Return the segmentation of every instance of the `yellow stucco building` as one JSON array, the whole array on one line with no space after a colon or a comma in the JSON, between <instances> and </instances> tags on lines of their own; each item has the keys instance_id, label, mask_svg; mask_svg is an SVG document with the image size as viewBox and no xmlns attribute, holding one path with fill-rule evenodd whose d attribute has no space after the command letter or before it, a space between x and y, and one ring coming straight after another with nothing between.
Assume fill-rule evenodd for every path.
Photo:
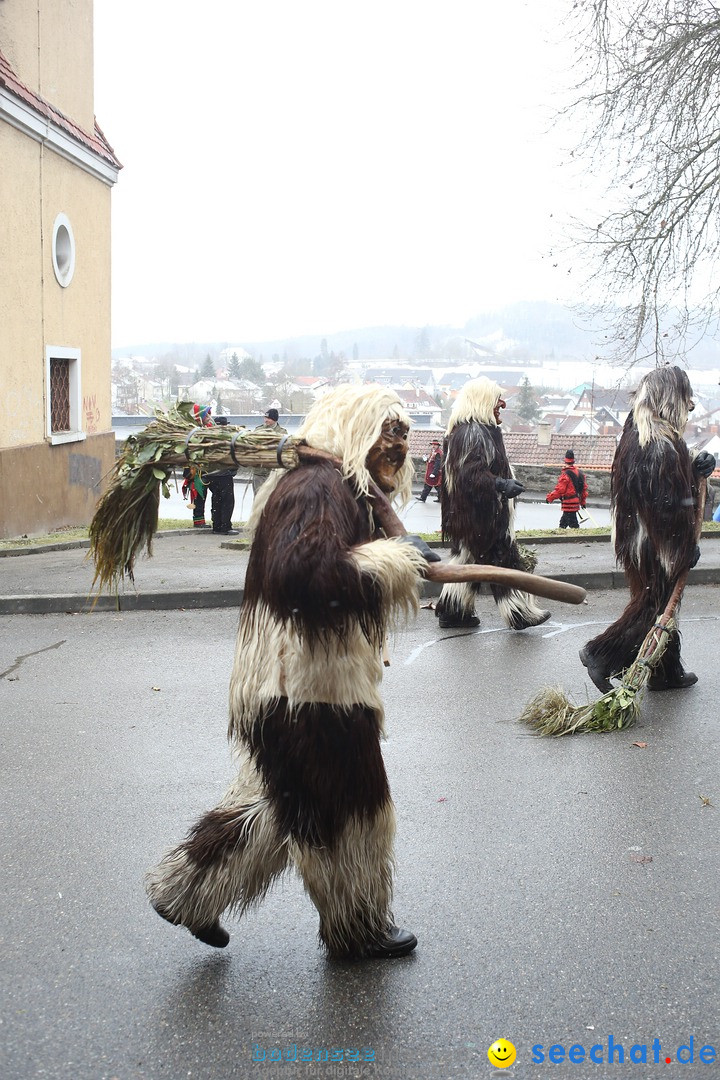
<instances>
[{"instance_id":1,"label":"yellow stucco building","mask_svg":"<svg viewBox=\"0 0 720 1080\"><path fill-rule=\"evenodd\" d=\"M0 0L0 537L38 534L60 526L89 523L100 492L101 481L113 464L115 443L111 428L110 373L110 210L111 190L121 166L94 118L93 42L93 0Z\"/></svg>"}]
</instances>

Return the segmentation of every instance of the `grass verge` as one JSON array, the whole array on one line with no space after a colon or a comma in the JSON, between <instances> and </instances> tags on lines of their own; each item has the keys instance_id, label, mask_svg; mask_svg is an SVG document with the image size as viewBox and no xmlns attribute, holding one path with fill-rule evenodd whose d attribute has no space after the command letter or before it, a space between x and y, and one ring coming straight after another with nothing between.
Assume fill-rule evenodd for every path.
<instances>
[{"instance_id":1,"label":"grass verge","mask_svg":"<svg viewBox=\"0 0 720 1080\"><path fill-rule=\"evenodd\" d=\"M50 533L32 537L25 536L11 539L0 539L0 550L40 546L77 540L86 540L88 536L88 527L67 527ZM516 535L520 542L540 537L555 537L580 541L587 536L610 536L610 527L582 528L578 530L544 529L522 530L517 531ZM159 522L158 532L186 529L191 527L187 519L166 519ZM720 523L703 522L703 534L720 533ZM421 537L428 542L439 542L441 533L437 532L421 533ZM241 522L233 522L233 527L242 529L245 523ZM241 537L236 543L240 546L246 546L246 542Z\"/></svg>"}]
</instances>

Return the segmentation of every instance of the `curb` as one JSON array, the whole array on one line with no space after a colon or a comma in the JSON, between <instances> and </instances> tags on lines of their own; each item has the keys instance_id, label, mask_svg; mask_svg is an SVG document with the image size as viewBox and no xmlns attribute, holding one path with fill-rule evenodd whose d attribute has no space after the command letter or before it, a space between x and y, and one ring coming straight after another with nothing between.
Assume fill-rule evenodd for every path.
<instances>
[{"instance_id":1,"label":"curb","mask_svg":"<svg viewBox=\"0 0 720 1080\"><path fill-rule=\"evenodd\" d=\"M176 610L207 608L239 607L243 597L243 589L211 589L201 592L162 592L113 595L103 595L96 597L79 594L22 595L0 597L0 615L17 614L90 614L97 612L112 612Z\"/></svg>"},{"instance_id":2,"label":"curb","mask_svg":"<svg viewBox=\"0 0 720 1080\"><path fill-rule=\"evenodd\" d=\"M0 615L23 614L86 614L112 612L180 610L240 607L244 593L243 589L210 589L199 592L174 591L114 595L102 595L96 598L80 594L20 595L0 597ZM626 589L623 571L617 570L584 573L548 574L542 576L581 586L589 592ZM720 567L693 569L687 586L720 585ZM420 592L420 599L431 599L440 595L440 584L425 582ZM483 585L479 591L483 594L489 593L489 586Z\"/></svg>"}]
</instances>

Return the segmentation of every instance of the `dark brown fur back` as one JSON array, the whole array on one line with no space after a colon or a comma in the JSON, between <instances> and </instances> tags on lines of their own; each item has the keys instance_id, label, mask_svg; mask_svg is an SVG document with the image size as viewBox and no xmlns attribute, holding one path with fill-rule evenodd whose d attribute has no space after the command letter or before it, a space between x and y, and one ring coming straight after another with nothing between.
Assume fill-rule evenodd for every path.
<instances>
[{"instance_id":1,"label":"dark brown fur back","mask_svg":"<svg viewBox=\"0 0 720 1080\"><path fill-rule=\"evenodd\" d=\"M331 641L343 638L358 623L368 640L379 642L383 634L381 600L378 589L366 575L362 575L348 555L348 549L370 540L370 528L366 504L357 499L338 471L329 462L298 467L284 475L268 500L255 534L246 575L244 604L249 608L265 603L277 618L292 625L301 637L312 644L322 643L327 647Z\"/></svg>"}]
</instances>

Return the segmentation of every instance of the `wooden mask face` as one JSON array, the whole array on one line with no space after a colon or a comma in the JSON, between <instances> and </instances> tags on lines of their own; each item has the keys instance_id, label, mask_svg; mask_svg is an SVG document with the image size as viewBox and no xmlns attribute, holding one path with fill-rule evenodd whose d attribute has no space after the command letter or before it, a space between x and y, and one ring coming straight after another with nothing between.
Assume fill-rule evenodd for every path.
<instances>
[{"instance_id":1,"label":"wooden mask face","mask_svg":"<svg viewBox=\"0 0 720 1080\"><path fill-rule=\"evenodd\" d=\"M404 464L408 450L408 425L401 421L396 420L385 420L382 425L381 434L367 455L366 462L367 469L377 486L387 495L395 491L395 477Z\"/></svg>"}]
</instances>

